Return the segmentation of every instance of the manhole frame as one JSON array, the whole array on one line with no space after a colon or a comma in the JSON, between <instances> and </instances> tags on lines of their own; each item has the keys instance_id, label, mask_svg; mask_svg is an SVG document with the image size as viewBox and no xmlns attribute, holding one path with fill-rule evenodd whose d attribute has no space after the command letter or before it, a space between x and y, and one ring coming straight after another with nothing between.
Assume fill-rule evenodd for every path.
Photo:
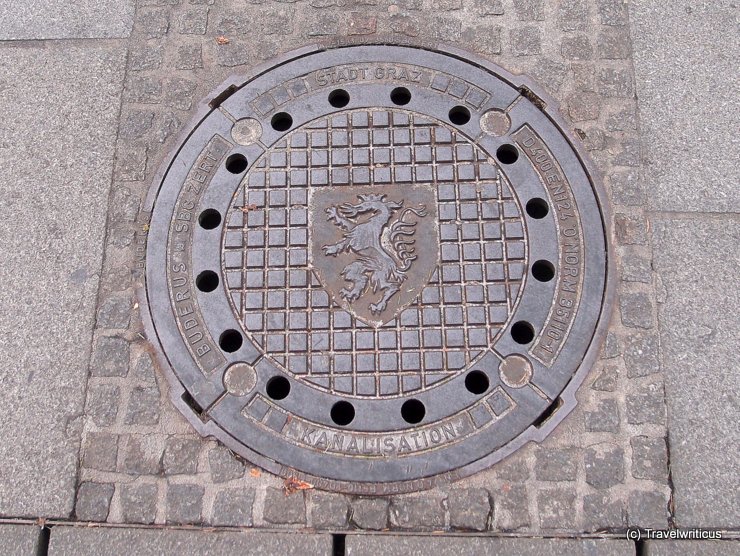
<instances>
[{"instance_id":1,"label":"manhole frame","mask_svg":"<svg viewBox=\"0 0 740 556\"><path fill-rule=\"evenodd\" d=\"M379 46L412 48L449 56L479 67L496 76L531 100L563 136L588 177L604 230L605 263L602 302L591 340L580 364L565 387L543 415L542 422L530 424L525 430L506 444L481 458L457 468L432 476L388 482L357 483L312 475L260 454L236 439L212 420L201 418L205 409L195 403L170 364L153 322L145 281L136 286L143 327L149 342L155 344L151 350L157 364L163 371L169 383L169 398L200 435L214 437L250 462L281 477L301 479L319 488L353 494L382 495L419 491L472 475L497 463L531 441L542 442L577 405L576 393L597 360L610 323L616 295L614 249L611 243L611 213L608 198L599 173L558 110L558 102L528 77L513 74L478 55L444 44L422 45L386 42L359 42L328 46L320 44L309 45L286 53L253 68L245 74L233 74L199 102L192 117L173 141L174 147L166 152L154 177L142 208L143 221L148 223L156 200L166 175L181 149L195 129L228 97L246 83L277 67L308 55L360 46Z\"/></svg>"}]
</instances>

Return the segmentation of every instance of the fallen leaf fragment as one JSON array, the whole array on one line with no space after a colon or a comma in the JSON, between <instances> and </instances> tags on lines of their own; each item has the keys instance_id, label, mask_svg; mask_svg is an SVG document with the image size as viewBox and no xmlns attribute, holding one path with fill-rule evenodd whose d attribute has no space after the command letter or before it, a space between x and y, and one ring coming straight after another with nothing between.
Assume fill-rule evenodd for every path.
<instances>
[{"instance_id":1,"label":"fallen leaf fragment","mask_svg":"<svg viewBox=\"0 0 740 556\"><path fill-rule=\"evenodd\" d=\"M288 495L301 490L306 490L315 488L311 484L300 480L296 478L287 478L284 482L284 490L286 495Z\"/></svg>"}]
</instances>

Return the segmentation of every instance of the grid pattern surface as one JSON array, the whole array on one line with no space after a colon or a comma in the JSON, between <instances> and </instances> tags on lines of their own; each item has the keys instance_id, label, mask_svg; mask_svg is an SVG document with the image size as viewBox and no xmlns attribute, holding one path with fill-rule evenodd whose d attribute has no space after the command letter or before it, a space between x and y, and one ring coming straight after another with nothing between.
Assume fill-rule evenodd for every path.
<instances>
[{"instance_id":1,"label":"grid pattern surface","mask_svg":"<svg viewBox=\"0 0 740 556\"><path fill-rule=\"evenodd\" d=\"M472 364L492 343L512 313L522 281L527 257L522 216L510 187L489 157L453 128L422 115L398 110L357 110L319 119L290 133L260 158L246 175L229 211L223 251L223 269L232 303L248 336L270 359L290 373L324 390L364 397L394 396L423 390L453 376ZM397 318L379 327L369 326L338 305L319 281L309 262L310 221L308 200L313 188L385 185L428 184L436 190L440 242L439 261L431 279ZM317 217L315 225L325 225L325 218Z\"/></svg>"}]
</instances>

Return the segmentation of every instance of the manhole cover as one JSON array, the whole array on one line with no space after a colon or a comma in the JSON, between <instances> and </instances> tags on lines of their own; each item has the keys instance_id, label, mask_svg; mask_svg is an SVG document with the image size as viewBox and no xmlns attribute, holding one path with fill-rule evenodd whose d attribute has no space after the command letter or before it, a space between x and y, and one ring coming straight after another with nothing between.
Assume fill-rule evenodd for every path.
<instances>
[{"instance_id":1,"label":"manhole cover","mask_svg":"<svg viewBox=\"0 0 740 556\"><path fill-rule=\"evenodd\" d=\"M154 186L148 202L152 213L146 255L146 299L149 333L172 382L174 400L200 433L214 435L244 457L280 475L300 478L320 488L368 494L410 491L469 474L496 462L529 440L543 438L575 404L574 392L595 354L597 331L605 302L607 258L602 200L578 150L544 96L531 84L467 53L384 46L355 46L328 50L308 49L289 55L245 79L230 81L205 105Z\"/></svg>"}]
</instances>

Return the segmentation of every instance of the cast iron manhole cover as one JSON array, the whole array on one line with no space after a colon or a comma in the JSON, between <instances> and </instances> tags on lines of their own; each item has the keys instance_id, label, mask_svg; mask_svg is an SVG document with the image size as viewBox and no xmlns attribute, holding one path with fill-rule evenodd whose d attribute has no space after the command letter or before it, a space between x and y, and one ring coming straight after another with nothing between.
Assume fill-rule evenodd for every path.
<instances>
[{"instance_id":1,"label":"cast iron manhole cover","mask_svg":"<svg viewBox=\"0 0 740 556\"><path fill-rule=\"evenodd\" d=\"M244 457L280 475L300 478L320 488L368 494L410 491L469 474L496 462L529 440L541 440L575 404L574 393L595 354L606 297L607 258L603 201L582 156L547 98L530 83L466 52L383 46L356 46L325 50L309 48L287 56L245 78L230 80L200 111L184 139L158 177L147 203L152 212L146 255L146 300L149 335L169 376L175 402L201 434L214 435Z\"/></svg>"}]
</instances>

